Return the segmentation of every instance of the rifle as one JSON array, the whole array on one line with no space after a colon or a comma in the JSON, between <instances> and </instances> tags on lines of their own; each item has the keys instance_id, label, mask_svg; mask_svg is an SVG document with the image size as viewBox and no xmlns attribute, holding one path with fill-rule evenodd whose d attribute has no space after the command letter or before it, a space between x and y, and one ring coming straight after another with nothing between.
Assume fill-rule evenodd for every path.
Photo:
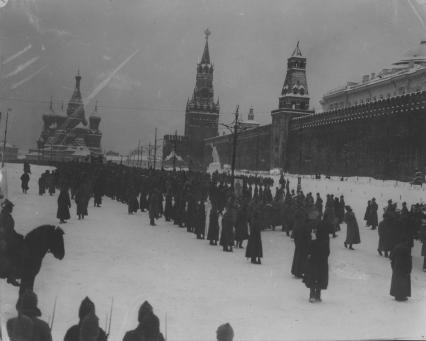
<instances>
[{"instance_id":1,"label":"rifle","mask_svg":"<svg viewBox=\"0 0 426 341\"><path fill-rule=\"evenodd\" d=\"M166 311L165 318L165 341L167 341L167 313Z\"/></svg>"},{"instance_id":2,"label":"rifle","mask_svg":"<svg viewBox=\"0 0 426 341\"><path fill-rule=\"evenodd\" d=\"M114 300L112 296L111 300L111 304L109 316L109 321L108 318L108 313L107 316L107 321L106 334L107 340L110 334L111 324L112 317L113 307Z\"/></svg>"},{"instance_id":3,"label":"rifle","mask_svg":"<svg viewBox=\"0 0 426 341\"><path fill-rule=\"evenodd\" d=\"M50 330L52 330L55 316L56 308L57 300L57 296L55 296L54 304L53 309L51 321L50 326Z\"/></svg>"}]
</instances>

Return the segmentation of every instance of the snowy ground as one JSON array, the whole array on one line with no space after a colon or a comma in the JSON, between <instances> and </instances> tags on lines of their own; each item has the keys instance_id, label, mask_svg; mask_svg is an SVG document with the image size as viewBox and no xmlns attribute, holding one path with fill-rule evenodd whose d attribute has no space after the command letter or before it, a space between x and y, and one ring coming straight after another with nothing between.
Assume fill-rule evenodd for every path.
<instances>
[{"instance_id":1,"label":"snowy ground","mask_svg":"<svg viewBox=\"0 0 426 341\"><path fill-rule=\"evenodd\" d=\"M426 338L426 275L421 268L420 245L416 243L413 253L412 298L402 303L395 302L389 294L391 271L389 261L377 255L377 232L365 228L362 219L367 199L375 196L382 207L389 197L399 201L399 190L403 192L403 199L410 203L425 197L425 191L373 181L362 180L356 185L348 181L302 179L303 191L320 192L324 199L326 193L344 194L348 204L353 206L360 225L362 244L355 246L355 251L346 250L343 245L345 226L339 236L331 241L330 272L329 288L324 292L322 304L309 304L308 289L290 274L294 244L283 232L262 232L264 256L262 265L253 265L244 258L244 250L236 250L232 253L223 253L219 247L209 246L207 241L196 240L195 236L160 219L157 227L151 227L146 213L129 216L124 205L104 198L103 208L89 207L89 216L83 221L76 220L74 202L71 221L64 225L66 254L64 260L59 261L47 254L35 286L44 320L50 318L54 300L58 297L55 321L53 329L54 340L62 340L67 328L77 322L79 302L87 295L95 302L98 315L103 326L112 296L115 299L110 340L121 340L125 331L136 326L138 306L145 300L149 300L161 321L161 329L164 334L166 313L168 340L215 340L215 330L221 323L230 322L235 332L235 340L280 340L388 338L395 337ZM9 165L9 197L15 204L14 216L17 230L23 234L41 224L56 223L56 197L37 196L37 180L44 167L33 166L29 192L26 196L20 193L19 179L23 165ZM17 290L2 281L1 309L7 319L14 315ZM295 178L291 177L292 185L296 184Z\"/></svg>"}]
</instances>

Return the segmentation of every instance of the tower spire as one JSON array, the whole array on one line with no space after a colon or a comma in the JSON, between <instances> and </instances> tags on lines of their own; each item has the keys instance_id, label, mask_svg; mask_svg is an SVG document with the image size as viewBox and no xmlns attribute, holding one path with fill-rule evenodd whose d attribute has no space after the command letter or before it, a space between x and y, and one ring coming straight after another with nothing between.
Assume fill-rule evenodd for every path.
<instances>
[{"instance_id":1,"label":"tower spire","mask_svg":"<svg viewBox=\"0 0 426 341\"><path fill-rule=\"evenodd\" d=\"M75 87L76 90L80 91L80 83L82 76L81 78L80 72L80 68L77 69L77 74L75 78L76 82Z\"/></svg>"},{"instance_id":2,"label":"tower spire","mask_svg":"<svg viewBox=\"0 0 426 341\"><path fill-rule=\"evenodd\" d=\"M298 41L296 47L291 56L292 57L302 57L302 55L301 51L299 47L299 42L301 41Z\"/></svg>"},{"instance_id":3,"label":"tower spire","mask_svg":"<svg viewBox=\"0 0 426 341\"><path fill-rule=\"evenodd\" d=\"M210 64L210 60L208 42L208 38L210 34L211 36L211 32L208 28L203 32L205 33L205 37L206 41L203 53L200 64Z\"/></svg>"}]
</instances>

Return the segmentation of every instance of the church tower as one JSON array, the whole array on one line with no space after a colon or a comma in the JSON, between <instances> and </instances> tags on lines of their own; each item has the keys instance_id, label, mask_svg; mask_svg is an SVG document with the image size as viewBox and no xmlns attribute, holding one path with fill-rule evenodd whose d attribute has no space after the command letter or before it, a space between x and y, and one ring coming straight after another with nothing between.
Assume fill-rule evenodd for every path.
<instances>
[{"instance_id":1,"label":"church tower","mask_svg":"<svg viewBox=\"0 0 426 341\"><path fill-rule=\"evenodd\" d=\"M287 164L286 152L290 119L297 117L313 114L309 109L309 96L306 75L306 58L302 55L298 42L296 47L291 56L287 61L287 69L284 84L279 98L278 109L271 111L272 121L272 139L271 144L272 148L271 159L271 169L276 168L280 168L286 170Z\"/></svg>"},{"instance_id":2,"label":"church tower","mask_svg":"<svg viewBox=\"0 0 426 341\"><path fill-rule=\"evenodd\" d=\"M201 166L203 159L203 142L205 138L213 137L218 135L218 124L220 107L219 100L214 101L213 78L214 67L210 59L208 40L211 33L207 28L205 31L205 45L201 60L197 65L196 84L192 96L187 102L185 116L185 136L188 142L188 150L191 163L195 166Z\"/></svg>"}]
</instances>

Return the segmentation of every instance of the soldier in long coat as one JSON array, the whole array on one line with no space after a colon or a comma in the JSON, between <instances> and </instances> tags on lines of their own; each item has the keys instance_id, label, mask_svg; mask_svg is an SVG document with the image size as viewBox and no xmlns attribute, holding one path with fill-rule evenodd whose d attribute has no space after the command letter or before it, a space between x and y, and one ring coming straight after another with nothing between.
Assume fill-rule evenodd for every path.
<instances>
[{"instance_id":1,"label":"soldier in long coat","mask_svg":"<svg viewBox=\"0 0 426 341\"><path fill-rule=\"evenodd\" d=\"M95 306L93 302L87 297L82 300L79 309L78 314L79 322L68 329L64 337L64 341L80 341L80 331L82 323L87 316L92 313L95 314ZM100 328L96 341L106 341L107 337L105 331Z\"/></svg>"},{"instance_id":2,"label":"soldier in long coat","mask_svg":"<svg viewBox=\"0 0 426 341\"><path fill-rule=\"evenodd\" d=\"M14 204L7 199L2 204L2 209L0 213L0 260L2 260L1 265L7 269L3 269L3 271L8 274L7 282L15 286L20 286L16 279L19 266L22 259L22 246L23 236L17 233L14 228L15 224L14 220L11 214L13 210Z\"/></svg>"},{"instance_id":3,"label":"soldier in long coat","mask_svg":"<svg viewBox=\"0 0 426 341\"><path fill-rule=\"evenodd\" d=\"M329 196L327 200L326 205L324 212L323 219L326 222L328 231L333 234L333 238L335 238L337 229L336 227L337 225L337 219L335 213L334 202L330 196Z\"/></svg>"},{"instance_id":4,"label":"soldier in long coat","mask_svg":"<svg viewBox=\"0 0 426 341\"><path fill-rule=\"evenodd\" d=\"M307 253L307 263L305 269L304 278L303 280L307 288L310 288L310 302L321 301L321 290L327 289L329 276L328 259L330 253L329 236L325 223L321 222L316 232L316 239L310 242Z\"/></svg>"},{"instance_id":5,"label":"soldier in long coat","mask_svg":"<svg viewBox=\"0 0 426 341\"><path fill-rule=\"evenodd\" d=\"M360 236L358 224L356 218L352 209L350 206L345 206L346 212L344 217L344 221L347 225L347 230L346 239L343 246L348 247L349 244L349 249L353 250L352 244L358 244L362 241L360 241Z\"/></svg>"},{"instance_id":6,"label":"soldier in long coat","mask_svg":"<svg viewBox=\"0 0 426 341\"><path fill-rule=\"evenodd\" d=\"M411 249L409 245L409 241L407 240L403 242L396 245L392 251L390 258L391 259L392 275L390 294L392 296L398 301L404 301L411 296L411 280L412 262Z\"/></svg>"},{"instance_id":7,"label":"soldier in long coat","mask_svg":"<svg viewBox=\"0 0 426 341\"><path fill-rule=\"evenodd\" d=\"M377 210L378 212L378 206L375 198L373 198L370 205L368 217L368 221L367 226L371 226L371 229L374 230L377 228L378 224L378 215Z\"/></svg>"},{"instance_id":8,"label":"soldier in long coat","mask_svg":"<svg viewBox=\"0 0 426 341\"><path fill-rule=\"evenodd\" d=\"M422 243L421 254L424 258L423 265L423 271L426 272L426 224L422 224L420 228L420 232L419 235L421 243Z\"/></svg>"},{"instance_id":9,"label":"soldier in long coat","mask_svg":"<svg viewBox=\"0 0 426 341\"><path fill-rule=\"evenodd\" d=\"M197 236L197 239L205 239L205 232L206 218L205 205L203 201L201 200L196 207L197 212L196 215L195 232Z\"/></svg>"},{"instance_id":10,"label":"soldier in long coat","mask_svg":"<svg viewBox=\"0 0 426 341\"><path fill-rule=\"evenodd\" d=\"M246 255L245 253L246 258L250 258L252 264L261 264L261 260L260 260L263 256L263 250L261 238L261 227L259 209L254 210L252 218L250 222L250 237L249 235L246 251Z\"/></svg>"},{"instance_id":11,"label":"soldier in long coat","mask_svg":"<svg viewBox=\"0 0 426 341\"><path fill-rule=\"evenodd\" d=\"M43 195L45 193L46 183L46 178L43 172L38 180L39 190L39 195Z\"/></svg>"},{"instance_id":12,"label":"soldier in long coat","mask_svg":"<svg viewBox=\"0 0 426 341\"><path fill-rule=\"evenodd\" d=\"M155 226L155 219L158 215L159 202L160 198L159 197L159 193L158 189L154 189L151 194L149 200L149 214L150 224L151 226Z\"/></svg>"},{"instance_id":13,"label":"soldier in long coat","mask_svg":"<svg viewBox=\"0 0 426 341\"><path fill-rule=\"evenodd\" d=\"M247 204L243 203L241 207L240 206L237 212L237 218L235 228L236 233L235 234L235 238L237 245L238 248L243 248L242 244L244 240L247 240L249 236L248 235L248 219Z\"/></svg>"},{"instance_id":14,"label":"soldier in long coat","mask_svg":"<svg viewBox=\"0 0 426 341\"><path fill-rule=\"evenodd\" d=\"M41 341L52 341L52 337L50 328L48 324L44 321L40 319L41 313L40 309L37 307L38 301L37 296L34 292L30 291L26 291L18 300L16 304L16 308L18 312L18 317L9 319L7 322L7 328L9 335L13 334L15 328L16 329L20 322L20 316L25 316L31 319L31 338L28 340Z\"/></svg>"},{"instance_id":15,"label":"soldier in long coat","mask_svg":"<svg viewBox=\"0 0 426 341\"><path fill-rule=\"evenodd\" d=\"M299 206L295 213L295 222L293 232L293 236L295 244L295 247L292 265L291 272L296 278L303 278L304 270L306 263L308 248L311 237L307 225L306 213L299 202Z\"/></svg>"},{"instance_id":16,"label":"soldier in long coat","mask_svg":"<svg viewBox=\"0 0 426 341\"><path fill-rule=\"evenodd\" d=\"M87 186L86 184L82 182L78 187L78 188L75 194L75 199L77 211L77 215L79 220L84 219L84 216L88 215L88 204L90 197Z\"/></svg>"},{"instance_id":17,"label":"soldier in long coat","mask_svg":"<svg viewBox=\"0 0 426 341\"><path fill-rule=\"evenodd\" d=\"M224 214L223 213L222 222L222 227L220 239L220 244L223 248L224 253L225 252L231 252L233 251L234 239L234 233L233 229L234 225L234 216L233 218L234 213L231 211L235 210L230 206L228 205Z\"/></svg>"},{"instance_id":18,"label":"soldier in long coat","mask_svg":"<svg viewBox=\"0 0 426 341\"><path fill-rule=\"evenodd\" d=\"M22 174L20 180L21 178L21 187L24 194L26 194L29 188L28 184L30 179L30 177L28 173L26 172Z\"/></svg>"},{"instance_id":19,"label":"soldier in long coat","mask_svg":"<svg viewBox=\"0 0 426 341\"><path fill-rule=\"evenodd\" d=\"M164 216L166 221L170 221L173 215L173 197L172 192L170 188L168 188L165 197L165 203Z\"/></svg>"},{"instance_id":20,"label":"soldier in long coat","mask_svg":"<svg viewBox=\"0 0 426 341\"><path fill-rule=\"evenodd\" d=\"M209 223L207 239L209 240L209 244L212 245L217 245L217 243L219 239L219 232L218 211L216 205L212 205L209 216Z\"/></svg>"},{"instance_id":21,"label":"soldier in long coat","mask_svg":"<svg viewBox=\"0 0 426 341\"><path fill-rule=\"evenodd\" d=\"M57 202L58 202L57 217L60 221L60 223L64 223L67 221L66 220L70 219L70 213L69 209L71 208L71 202L69 194L68 189L66 186L62 186Z\"/></svg>"}]
</instances>

